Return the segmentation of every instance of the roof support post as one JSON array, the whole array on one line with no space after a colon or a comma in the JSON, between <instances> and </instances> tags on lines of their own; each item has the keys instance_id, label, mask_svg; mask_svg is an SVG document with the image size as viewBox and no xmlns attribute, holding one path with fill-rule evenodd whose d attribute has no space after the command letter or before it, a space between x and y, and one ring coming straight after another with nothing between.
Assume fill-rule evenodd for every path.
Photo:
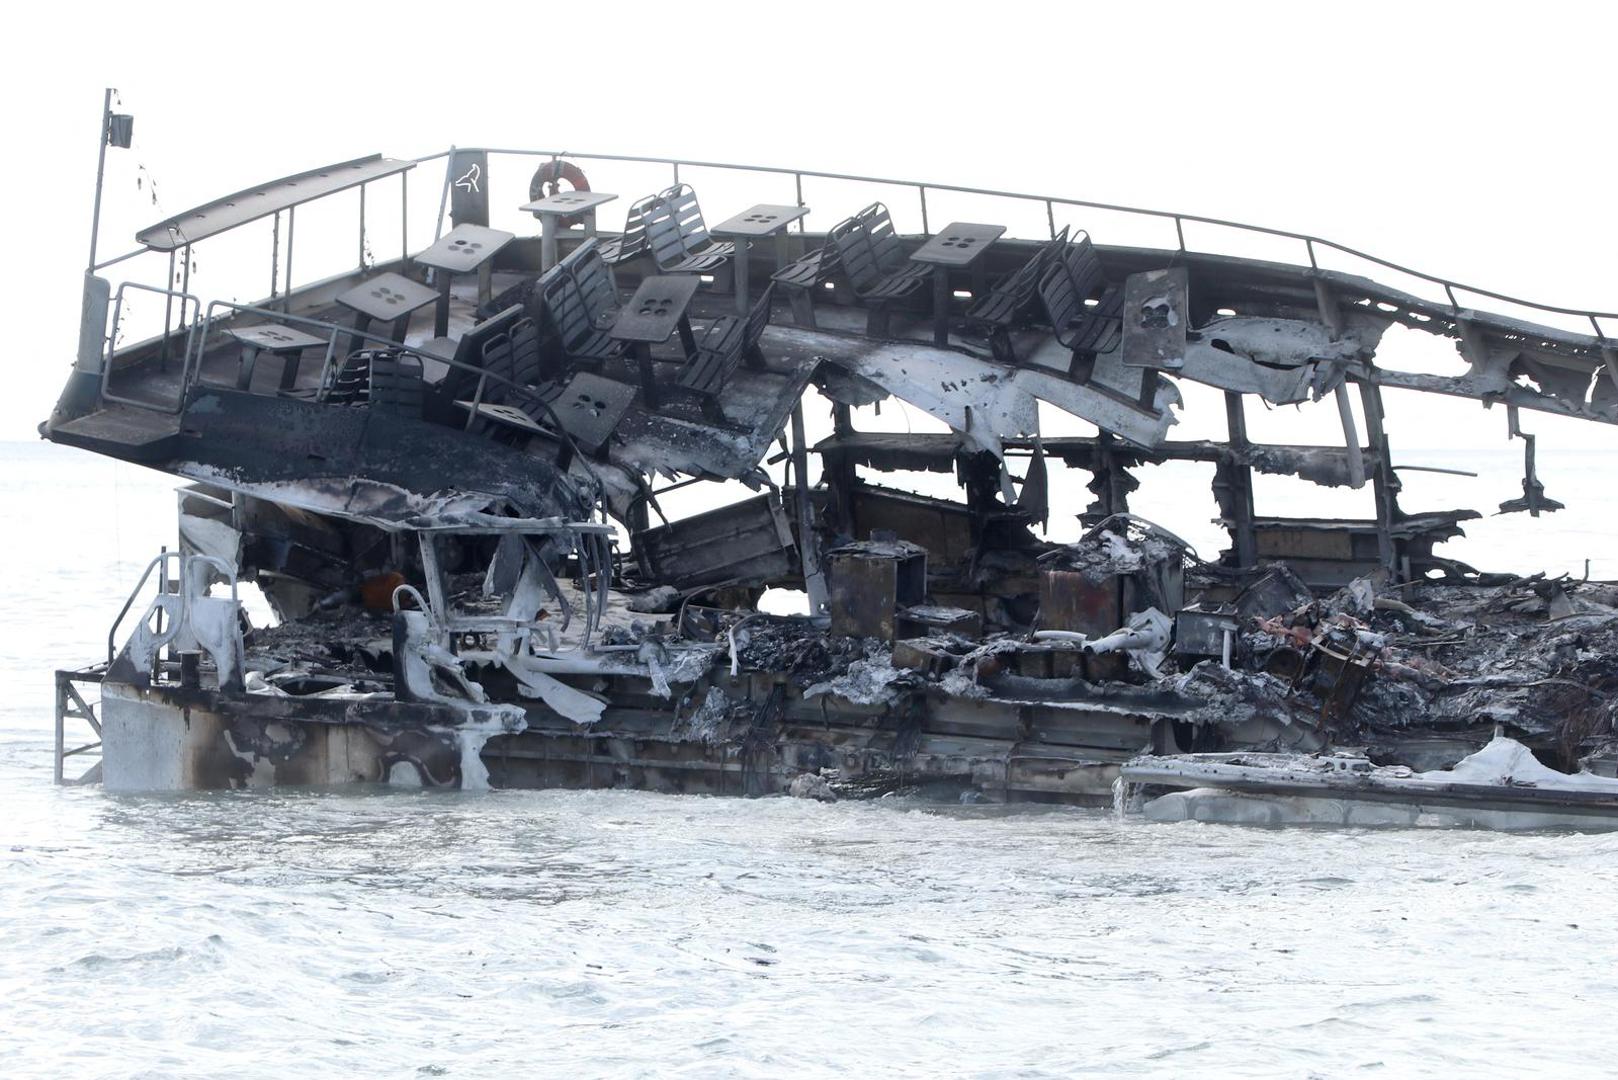
<instances>
[{"instance_id":1,"label":"roof support post","mask_svg":"<svg viewBox=\"0 0 1618 1080\"><path fill-rule=\"evenodd\" d=\"M1234 512L1232 533L1239 565L1246 568L1257 564L1255 517L1251 467L1244 462L1235 461L1233 456L1227 463L1226 472L1230 489L1229 496ZM1248 445L1245 417L1244 397L1240 392L1224 391L1227 424L1228 442L1233 450L1245 449Z\"/></svg>"},{"instance_id":2,"label":"roof support post","mask_svg":"<svg viewBox=\"0 0 1618 1080\"><path fill-rule=\"evenodd\" d=\"M797 536L801 564L811 615L818 615L823 612L828 598L825 577L819 565L818 543L814 529L814 513L809 485L807 461L807 444L801 399L794 407L791 417L792 448L791 455L797 498Z\"/></svg>"},{"instance_id":3,"label":"roof support post","mask_svg":"<svg viewBox=\"0 0 1618 1080\"><path fill-rule=\"evenodd\" d=\"M1391 453L1384 426L1384 412L1379 385L1368 380L1359 380L1358 384L1362 409L1367 429L1368 443L1375 455L1375 465L1371 475L1375 500L1379 562L1391 572L1397 573L1394 546L1391 531L1393 521L1397 514L1397 495L1399 483L1391 465Z\"/></svg>"},{"instance_id":4,"label":"roof support post","mask_svg":"<svg viewBox=\"0 0 1618 1080\"><path fill-rule=\"evenodd\" d=\"M1366 479L1364 461L1358 432L1345 380L1336 386L1334 393L1345 439L1350 487L1357 490L1364 486Z\"/></svg>"},{"instance_id":5,"label":"roof support post","mask_svg":"<svg viewBox=\"0 0 1618 1080\"><path fill-rule=\"evenodd\" d=\"M822 478L828 489L828 509L835 528L858 540L855 532L852 493L851 489L855 481L855 468L846 453L839 452L829 457L822 452ZM846 404L834 403L832 407L834 442L839 444L853 436L852 408Z\"/></svg>"},{"instance_id":6,"label":"roof support post","mask_svg":"<svg viewBox=\"0 0 1618 1080\"><path fill-rule=\"evenodd\" d=\"M1313 282L1321 321L1327 326L1332 341L1339 340L1343 330L1343 322L1340 308L1335 297L1326 281L1315 275Z\"/></svg>"}]
</instances>

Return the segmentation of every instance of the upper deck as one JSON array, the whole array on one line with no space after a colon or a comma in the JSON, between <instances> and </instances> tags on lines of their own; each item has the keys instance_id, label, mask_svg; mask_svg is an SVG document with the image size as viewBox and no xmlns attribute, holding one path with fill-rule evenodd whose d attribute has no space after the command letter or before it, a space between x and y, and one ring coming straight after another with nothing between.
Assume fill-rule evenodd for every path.
<instances>
[{"instance_id":1,"label":"upper deck","mask_svg":"<svg viewBox=\"0 0 1618 1080\"><path fill-rule=\"evenodd\" d=\"M1265 526L1252 510L1250 471L1289 472L1321 484L1375 487L1378 519L1361 523L1381 564L1404 574L1469 512L1444 514L1413 542L1398 485L1381 422L1383 387L1501 402L1511 411L1534 409L1604 423L1618 422L1618 315L1533 304L1403 267L1320 238L1199 217L1024 193L707 162L465 148L416 159L361 158L256 186L155 223L136 237L142 247L99 264L97 271L168 261L167 287L89 283L77 374L45 431L48 437L324 513L351 514L361 485L404 491L399 508L446 490L477 493L538 515L593 502L641 533L661 490L699 478L776 485L770 453L812 391L833 403L835 432L815 448L848 528L857 470L916 457L961 475L968 514L1031 513L1031 481L1006 468L1006 458L1053 454L1096 473L1094 517L1127 509L1127 468L1168 460L1210 460L1236 566L1260 560ZM1251 445L1235 404L1227 442L1170 440L1182 379L1277 405L1336 397L1343 433L1337 448ZM187 287L195 249L269 218L270 296L250 304L193 296ZM328 225L311 241L298 211L358 190L358 264L294 286L294 253L336 246ZM891 395L937 418L953 435L874 451L856 427L857 409ZM1375 362L1381 335L1397 324L1456 342L1454 374L1399 372ZM1040 402L1094 424L1098 435L1052 443L1039 432ZM148 315L164 314L155 335L125 346L127 304L142 293ZM1165 247L1110 242L1099 221L1162 230ZM1364 560L1353 546L1317 559L1322 582L1348 574ZM1555 509L1534 476L1530 437L1523 510ZM1292 246L1297 262L1235 254L1252 240ZM397 257L376 257L396 205ZM442 163L443 176L427 187L409 180ZM379 192L398 180L398 198L385 212Z\"/></svg>"}]
</instances>

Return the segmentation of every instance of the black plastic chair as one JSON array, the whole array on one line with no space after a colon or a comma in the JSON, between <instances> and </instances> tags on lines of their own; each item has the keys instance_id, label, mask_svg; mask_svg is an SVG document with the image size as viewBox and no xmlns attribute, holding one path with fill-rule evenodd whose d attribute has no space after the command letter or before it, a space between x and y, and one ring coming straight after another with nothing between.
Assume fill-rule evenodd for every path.
<instances>
[{"instance_id":1,"label":"black plastic chair","mask_svg":"<svg viewBox=\"0 0 1618 1080\"><path fill-rule=\"evenodd\" d=\"M837 248L828 241L819 248L807 253L772 275L772 281L786 287L795 322L801 327L815 328L814 299L816 292L832 278L839 268Z\"/></svg>"},{"instance_id":2,"label":"black plastic chair","mask_svg":"<svg viewBox=\"0 0 1618 1080\"><path fill-rule=\"evenodd\" d=\"M1099 257L1087 237L1070 247L1066 255L1047 270L1040 284L1039 292L1048 319L1058 341L1072 351L1076 363L1116 347L1122 336L1122 290L1106 284Z\"/></svg>"},{"instance_id":3,"label":"black plastic chair","mask_svg":"<svg viewBox=\"0 0 1618 1080\"><path fill-rule=\"evenodd\" d=\"M867 331L874 336L886 336L889 304L915 292L931 278L932 267L910 260L893 227L890 214L884 204L876 202L835 226L828 233L827 242L835 249L841 270L855 295L869 306Z\"/></svg>"},{"instance_id":4,"label":"black plastic chair","mask_svg":"<svg viewBox=\"0 0 1618 1080\"><path fill-rule=\"evenodd\" d=\"M539 281L536 291L543 328L554 335L568 363L595 366L623 355L626 346L606 333L616 315L617 293L611 274L594 241L588 241L560 262Z\"/></svg>"},{"instance_id":5,"label":"black plastic chair","mask_svg":"<svg viewBox=\"0 0 1618 1080\"><path fill-rule=\"evenodd\" d=\"M680 371L673 388L676 395L696 399L705 419L712 423L729 424L720 407L720 396L737 369L745 362L752 368L763 370L765 362L760 346L761 335L769 322L774 286L773 281L751 307L747 316L724 316L711 323L697 341L695 351Z\"/></svg>"},{"instance_id":6,"label":"black plastic chair","mask_svg":"<svg viewBox=\"0 0 1618 1080\"><path fill-rule=\"evenodd\" d=\"M419 356L394 350L372 351L369 361L368 399L371 409L418 419L422 417L425 393L422 361Z\"/></svg>"},{"instance_id":7,"label":"black plastic chair","mask_svg":"<svg viewBox=\"0 0 1618 1080\"><path fill-rule=\"evenodd\" d=\"M658 267L663 273L707 273L721 268L734 252L734 245L727 241L715 241L708 232L695 194L689 185L678 184L660 193L655 204L646 217L647 244Z\"/></svg>"},{"instance_id":8,"label":"black plastic chair","mask_svg":"<svg viewBox=\"0 0 1618 1080\"><path fill-rule=\"evenodd\" d=\"M976 300L966 314L968 320L987 327L990 347L995 358L1005 364L1014 365L1018 362L1010 335L1011 330L1027 321L1038 295L1039 283L1054 263L1064 257L1068 246L1069 228L1065 226L1056 236L1044 244L1015 272L996 284L992 289Z\"/></svg>"},{"instance_id":9,"label":"black plastic chair","mask_svg":"<svg viewBox=\"0 0 1618 1080\"><path fill-rule=\"evenodd\" d=\"M619 236L610 238L600 244L600 256L608 265L621 265L647 252L646 218L660 197L653 195L639 200L632 205L627 215L623 233Z\"/></svg>"}]
</instances>

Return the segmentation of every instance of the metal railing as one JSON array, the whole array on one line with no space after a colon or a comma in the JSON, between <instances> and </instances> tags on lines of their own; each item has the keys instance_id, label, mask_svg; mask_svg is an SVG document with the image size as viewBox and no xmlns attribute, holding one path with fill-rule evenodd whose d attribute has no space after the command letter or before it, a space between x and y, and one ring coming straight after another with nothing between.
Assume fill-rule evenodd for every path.
<instances>
[{"instance_id":1,"label":"metal railing","mask_svg":"<svg viewBox=\"0 0 1618 1080\"><path fill-rule=\"evenodd\" d=\"M104 664L78 670L58 670L55 674L54 756L53 779L57 785L78 785L98 782L101 778L101 764L99 760L80 776L70 779L66 775L67 758L88 754L97 754L101 751L103 733L101 721L97 714L100 699L90 700L74 684L101 686L105 672ZM87 724L94 737L92 741L68 747L66 727L68 720L79 720Z\"/></svg>"},{"instance_id":2,"label":"metal railing","mask_svg":"<svg viewBox=\"0 0 1618 1080\"><path fill-rule=\"evenodd\" d=\"M182 611L189 612L190 594L184 580L192 564L202 562L216 569L230 584L232 602L239 604L239 587L236 569L220 557L200 554L186 555L179 551L165 550L149 562L109 628L107 640L107 663L112 664L116 651L116 637L119 627L141 593L154 570L162 569L157 595L177 595L169 590L172 583L182 599ZM168 574L168 565L171 560L179 560L179 577L171 579Z\"/></svg>"},{"instance_id":3,"label":"metal railing","mask_svg":"<svg viewBox=\"0 0 1618 1080\"><path fill-rule=\"evenodd\" d=\"M169 560L180 558L181 552L164 550L149 563L110 626L107 638L107 661L110 666L115 654L115 643L117 631L123 620L131 609L155 569L163 567L163 575L159 587L159 593L166 593L169 581L167 567Z\"/></svg>"},{"instance_id":4,"label":"metal railing","mask_svg":"<svg viewBox=\"0 0 1618 1080\"><path fill-rule=\"evenodd\" d=\"M1442 293L1444 300L1416 299L1440 309L1447 303L1450 315L1461 316L1478 298L1508 304L1524 310L1588 322L1598 344L1611 349L1618 340L1609 336L1602 320L1618 324L1618 311L1602 311L1541 303L1432 274L1317 235L1201 215L1044 194L858 174L706 160L537 149L455 147L413 159L418 165L461 153L480 153L494 157L562 159L667 167L678 183L682 169L707 169L792 178L797 205L805 207L805 180L889 186L910 191L917 201L924 233L930 231L929 193L946 193L1008 200L1042 207L1049 235L1057 233L1056 208L1063 207L1119 214L1171 224L1175 231L1173 250L1218 256L1217 248L1193 248L1187 241L1187 225L1227 229L1254 236L1274 238L1302 246L1299 268L1317 273L1331 272L1319 264L1322 253L1333 252L1429 285ZM181 321L187 333L186 352L195 359L192 336L197 320L185 318L190 306L201 302L186 289L177 290L127 282L121 286L103 372L103 390L111 369L112 341L122 314L122 289L134 288L181 300ZM331 326L258 306L230 304L235 309L278 318L297 325ZM453 179L447 160L434 232L436 238L449 205L448 193ZM408 262L410 194L407 186L402 197L401 237ZM96 265L97 271L150 251L139 248ZM347 328L343 331L357 338L399 345L378 336ZM458 367L451 359L417 349L412 352ZM113 397L117 401L153 408L152 403ZM274 264L279 250L278 240L270 259ZM277 299L272 275L272 302ZM162 340L166 344L170 334L166 328Z\"/></svg>"},{"instance_id":5,"label":"metal railing","mask_svg":"<svg viewBox=\"0 0 1618 1080\"><path fill-rule=\"evenodd\" d=\"M1310 234L1200 215L1057 196L932 182L781 167L687 159L508 148L456 148L413 159L418 165L455 153L481 152L486 154L670 166L677 182L680 168L700 168L793 176L799 205L803 207L803 182L805 178L903 187L915 191L921 213L924 233L929 232L927 193L933 191L1007 199L1042 204L1051 236L1056 235L1055 207L1075 207L1161 220L1173 223L1179 251L1190 253L1184 229L1187 223L1230 229L1302 243L1310 270L1320 271L1319 250L1334 251L1439 287L1444 293L1454 314L1464 310L1458 294L1482 297L1532 310L1589 320L1597 339L1608 340L1599 319L1618 320L1618 311L1599 311L1537 303L1418 270L1332 240Z\"/></svg>"},{"instance_id":6,"label":"metal railing","mask_svg":"<svg viewBox=\"0 0 1618 1080\"><path fill-rule=\"evenodd\" d=\"M186 334L183 353L187 363L196 338L196 330L201 312L201 300L185 291L147 285L125 280L118 287L109 317L111 325L104 338L104 350L101 374L101 392L103 400L132 405L156 411L179 413L184 407L186 391L186 381L183 369L180 392L172 406L141 399L123 397L112 393L110 386L117 346L117 338L122 317L125 292L132 289L164 296L171 303L177 297L180 301L180 322ZM171 331L166 328L161 343L166 347Z\"/></svg>"}]
</instances>

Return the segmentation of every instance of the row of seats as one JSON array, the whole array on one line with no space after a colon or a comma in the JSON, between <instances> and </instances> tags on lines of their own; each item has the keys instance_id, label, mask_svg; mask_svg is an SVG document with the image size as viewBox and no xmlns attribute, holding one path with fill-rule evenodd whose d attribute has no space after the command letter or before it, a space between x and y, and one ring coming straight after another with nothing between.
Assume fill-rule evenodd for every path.
<instances>
[{"instance_id":1,"label":"row of seats","mask_svg":"<svg viewBox=\"0 0 1618 1080\"><path fill-rule=\"evenodd\" d=\"M1066 226L1016 270L975 300L965 317L987 333L993 355L1003 363L1017 364L1010 331L1037 320L1036 306L1043 307L1044 321L1062 344L1078 354L1105 352L1115 347L1121 335L1122 290L1107 284L1098 255L1088 235L1073 243ZM889 306L924 287L932 268L910 260L894 229L888 209L878 201L830 229L823 245L778 271L772 278L787 288L797 322L814 327L813 296L827 283L841 276L852 294L868 308L867 333L882 337L887 332Z\"/></svg>"}]
</instances>

